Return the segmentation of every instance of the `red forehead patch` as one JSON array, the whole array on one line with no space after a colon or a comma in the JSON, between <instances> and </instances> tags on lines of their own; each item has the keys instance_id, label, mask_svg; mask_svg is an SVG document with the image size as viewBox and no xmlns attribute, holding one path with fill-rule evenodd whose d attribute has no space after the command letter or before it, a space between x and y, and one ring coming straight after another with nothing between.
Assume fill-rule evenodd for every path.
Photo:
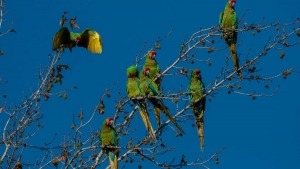
<instances>
[{"instance_id":1,"label":"red forehead patch","mask_svg":"<svg viewBox=\"0 0 300 169\"><path fill-rule=\"evenodd\" d=\"M152 51L148 54L151 55L156 55L156 51Z\"/></svg>"},{"instance_id":2,"label":"red forehead patch","mask_svg":"<svg viewBox=\"0 0 300 169\"><path fill-rule=\"evenodd\" d=\"M150 71L150 68L144 68L144 72L149 71Z\"/></svg>"}]
</instances>

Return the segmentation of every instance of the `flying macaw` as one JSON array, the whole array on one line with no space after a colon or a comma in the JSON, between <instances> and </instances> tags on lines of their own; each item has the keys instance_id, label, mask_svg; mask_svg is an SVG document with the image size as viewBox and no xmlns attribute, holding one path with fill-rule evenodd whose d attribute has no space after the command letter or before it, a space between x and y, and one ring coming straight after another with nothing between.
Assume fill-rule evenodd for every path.
<instances>
[{"instance_id":1,"label":"flying macaw","mask_svg":"<svg viewBox=\"0 0 300 169\"><path fill-rule=\"evenodd\" d=\"M57 50L61 48L61 47L65 48L69 48L72 52L72 48L76 46L83 47L87 49L89 51L95 54L101 54L102 52L102 41L100 35L95 31L91 29L86 29L82 32L80 33L70 32L68 28L66 27L62 27L55 35L53 39L53 50Z\"/></svg>"},{"instance_id":2,"label":"flying macaw","mask_svg":"<svg viewBox=\"0 0 300 169\"><path fill-rule=\"evenodd\" d=\"M192 104L192 110L196 120L196 124L198 133L198 135L200 142L200 146L202 152L204 148L204 115L205 109L206 99L203 95L205 94L205 87L203 82L202 81L201 73L199 69L196 69L191 72L190 82L188 88L188 89L190 93L190 100Z\"/></svg>"},{"instance_id":3,"label":"flying macaw","mask_svg":"<svg viewBox=\"0 0 300 169\"><path fill-rule=\"evenodd\" d=\"M219 24L223 32L223 34L226 44L229 46L231 55L234 65L235 69L237 72L240 78L242 78L242 75L239 69L239 60L237 55L236 46L237 38L238 20L237 13L236 15L235 8L236 0L229 0L227 4L226 2L225 10L224 11L220 13L219 22Z\"/></svg>"},{"instance_id":4,"label":"flying macaw","mask_svg":"<svg viewBox=\"0 0 300 169\"><path fill-rule=\"evenodd\" d=\"M140 78L141 85L140 83L140 89L142 96L159 96L160 94L157 84L155 83L149 78L151 70L150 68L144 68L143 72L144 76ZM169 111L168 109L163 103L162 99L148 97L148 100L153 104L155 111L156 118L158 125L159 128L161 124L160 117L160 111L162 111L170 120L177 128L179 130L184 134L184 132L182 128L181 127L172 116ZM158 114L157 112L158 110Z\"/></svg>"},{"instance_id":5,"label":"flying macaw","mask_svg":"<svg viewBox=\"0 0 300 169\"><path fill-rule=\"evenodd\" d=\"M142 99L141 97L140 88L139 90L140 81L138 77L138 68L135 66L131 66L127 68L127 75L128 79L127 82L126 89L128 96L134 103L138 105L140 114L144 124L147 130L150 134L151 138L156 141L156 138L155 133L151 124L148 113L146 108L145 99Z\"/></svg>"},{"instance_id":6,"label":"flying macaw","mask_svg":"<svg viewBox=\"0 0 300 169\"><path fill-rule=\"evenodd\" d=\"M114 118L106 118L103 123L100 136L101 144L103 150L108 157L109 162L110 164L110 168L113 169L118 169L118 161L119 149L115 148L111 148L118 146L118 139L119 139L116 131L114 127Z\"/></svg>"},{"instance_id":7,"label":"flying macaw","mask_svg":"<svg viewBox=\"0 0 300 169\"><path fill-rule=\"evenodd\" d=\"M146 56L145 62L143 66L143 69L148 68L150 68L149 77L151 79L152 79L160 73L159 65L158 64L156 60L155 59L156 55L156 51L152 50L148 52ZM157 78L154 82L157 84L158 88L160 88L161 80L161 78ZM144 76L143 72L140 73L140 78Z\"/></svg>"}]
</instances>

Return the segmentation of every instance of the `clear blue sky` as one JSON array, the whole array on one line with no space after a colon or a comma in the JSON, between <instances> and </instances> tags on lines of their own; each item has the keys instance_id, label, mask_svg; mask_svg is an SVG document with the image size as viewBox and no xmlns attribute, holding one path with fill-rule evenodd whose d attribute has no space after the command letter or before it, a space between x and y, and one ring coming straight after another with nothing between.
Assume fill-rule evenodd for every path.
<instances>
[{"instance_id":1,"label":"clear blue sky","mask_svg":"<svg viewBox=\"0 0 300 169\"><path fill-rule=\"evenodd\" d=\"M172 30L172 34L161 43L162 49L158 52L157 59L163 70L178 57L180 43L200 28L206 28L217 24L219 15L227 0L217 1L196 0L186 1L171 0L161 1L156 0L132 1L76 1L49 0L41 2L34 0L32 1L5 1L6 19L0 31L2 32L12 24L16 32L0 38L0 49L4 51L6 55L0 56L0 78L9 81L6 85L0 85L0 95L6 94L9 106L17 105L37 87L38 73L49 61L48 54L52 53L52 37L59 28L59 20L63 11L68 11L68 17L77 16L77 22L82 30L87 27L92 28L100 33L104 42L103 55L94 55L81 48L74 49L72 55L67 49L60 62L70 65L71 70L65 72L62 87L57 87L56 90L78 86L78 90L71 91L67 100L52 98L47 102L42 102L42 109L45 115L43 120L46 126L35 142L42 144L56 132L61 139L57 139L58 143L62 142L63 136L71 133L70 128L73 114L77 114L82 109L86 116L90 115L105 89L117 85L114 91L120 90L125 97L126 69L129 65L135 64L135 58L142 48L144 53L154 42L158 37L162 37ZM209 167L219 169L240 168L247 169L258 168L279 169L283 168L296 169L300 167L300 136L299 73L294 73L285 80L279 79L274 81L270 90L265 90L260 83L242 83L243 92L271 93L280 83L280 88L274 97L261 97L254 100L248 97L234 94L228 95L226 90L220 90L211 101L207 103L207 110L205 116L205 152L200 152L196 129L191 127L193 121L188 121L182 124L187 134L177 139L171 129L164 136L169 145L178 147L171 155L184 154L191 160L201 157L206 157L223 148L218 166L210 162ZM292 0L268 0L262 1L255 0L251 1L237 1L236 8L239 16L245 15L243 21L249 23L269 23L278 21L289 22L299 17L299 9L300 1ZM275 52L262 59L259 66L263 69L263 75L274 75L285 69L292 67L299 71L299 46L288 50L284 59L280 60ZM260 51L270 35L267 32L251 39L251 33L239 35L241 62L245 62L247 53L251 47L249 58L253 57ZM218 53L217 58L211 67L201 64L189 66L190 69L200 67L205 84L211 83L225 63L226 50ZM106 104L106 112L103 116L97 115L92 123L92 130L96 131L105 117L113 115L115 111L113 98ZM140 127L141 123L138 116L134 119L133 128L137 130L135 137L142 137L144 133ZM167 77L163 84L164 88L178 90L179 86L174 83L174 79ZM182 77L177 82L186 88L186 79ZM137 168L140 162L125 166L127 168ZM154 167L151 163L143 162L144 168ZM126 144L128 138L120 139L120 144ZM166 161L168 156L162 156L160 162ZM117 99L119 95L115 92L111 95ZM0 113L1 124L3 117Z\"/></svg>"}]
</instances>

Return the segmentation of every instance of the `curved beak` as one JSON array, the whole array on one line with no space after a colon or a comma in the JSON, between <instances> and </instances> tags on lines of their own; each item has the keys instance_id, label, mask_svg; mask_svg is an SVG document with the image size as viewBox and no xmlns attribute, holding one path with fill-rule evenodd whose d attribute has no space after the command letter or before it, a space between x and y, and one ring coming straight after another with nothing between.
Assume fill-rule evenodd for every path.
<instances>
[{"instance_id":1,"label":"curved beak","mask_svg":"<svg viewBox=\"0 0 300 169\"><path fill-rule=\"evenodd\" d=\"M231 4L231 8L234 8L235 7L235 3L237 2L232 2Z\"/></svg>"}]
</instances>

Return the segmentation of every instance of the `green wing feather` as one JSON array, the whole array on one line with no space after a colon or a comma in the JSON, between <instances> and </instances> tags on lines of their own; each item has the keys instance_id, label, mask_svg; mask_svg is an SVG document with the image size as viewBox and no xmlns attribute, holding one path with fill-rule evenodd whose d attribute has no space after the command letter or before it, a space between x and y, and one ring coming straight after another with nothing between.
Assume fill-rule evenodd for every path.
<instances>
[{"instance_id":1,"label":"green wing feather","mask_svg":"<svg viewBox=\"0 0 300 169\"><path fill-rule=\"evenodd\" d=\"M68 47L70 49L75 46L75 42L71 40L70 36L70 32L67 27L63 27L54 35L53 40L53 44L52 48L53 50L57 50L62 47Z\"/></svg>"},{"instance_id":2,"label":"green wing feather","mask_svg":"<svg viewBox=\"0 0 300 169\"><path fill-rule=\"evenodd\" d=\"M91 29L87 29L81 33L81 38L79 42L78 41L77 46L84 47L89 51L95 54L101 54L102 52L102 48L103 46L101 37L98 32L95 31Z\"/></svg>"},{"instance_id":3,"label":"green wing feather","mask_svg":"<svg viewBox=\"0 0 300 169\"><path fill-rule=\"evenodd\" d=\"M140 89L141 95L146 96L150 95L151 96L156 96L160 94L158 88L158 86L152 81L151 80L149 77L145 76L140 78L141 80Z\"/></svg>"},{"instance_id":4,"label":"green wing feather","mask_svg":"<svg viewBox=\"0 0 300 169\"><path fill-rule=\"evenodd\" d=\"M221 12L219 16L219 26L222 26L223 18L223 16L224 12Z\"/></svg>"}]
</instances>

